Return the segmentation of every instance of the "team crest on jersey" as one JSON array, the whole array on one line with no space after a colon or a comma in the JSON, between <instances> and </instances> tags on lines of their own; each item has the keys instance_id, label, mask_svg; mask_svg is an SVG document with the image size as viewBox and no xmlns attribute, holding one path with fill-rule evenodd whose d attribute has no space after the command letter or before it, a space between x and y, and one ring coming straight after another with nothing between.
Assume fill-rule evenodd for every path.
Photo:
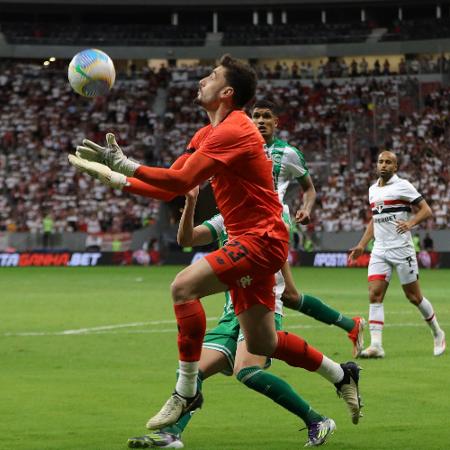
<instances>
[{"instance_id":1,"label":"team crest on jersey","mask_svg":"<svg viewBox=\"0 0 450 450\"><path fill-rule=\"evenodd\" d=\"M375 204L375 209L379 212L377 213L382 213L384 206L384 201L380 200L382 201L376 201Z\"/></svg>"},{"instance_id":2,"label":"team crest on jersey","mask_svg":"<svg viewBox=\"0 0 450 450\"><path fill-rule=\"evenodd\" d=\"M238 285L239 285L243 288L250 286L253 280L252 279L249 275L241 277L238 281Z\"/></svg>"},{"instance_id":3,"label":"team crest on jersey","mask_svg":"<svg viewBox=\"0 0 450 450\"><path fill-rule=\"evenodd\" d=\"M273 162L273 163L277 164L281 164L282 159L282 155L280 154L274 153L276 154L272 154L272 158L271 158Z\"/></svg>"}]
</instances>

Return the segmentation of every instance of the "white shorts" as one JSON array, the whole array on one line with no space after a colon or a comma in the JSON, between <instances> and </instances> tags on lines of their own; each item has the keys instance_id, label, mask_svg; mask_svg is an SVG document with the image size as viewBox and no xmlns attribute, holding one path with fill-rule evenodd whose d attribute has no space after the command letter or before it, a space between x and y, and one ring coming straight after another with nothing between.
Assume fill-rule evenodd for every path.
<instances>
[{"instance_id":1,"label":"white shorts","mask_svg":"<svg viewBox=\"0 0 450 450\"><path fill-rule=\"evenodd\" d=\"M368 281L379 280L384 280L389 283L392 273L393 266L395 267L401 284L404 285L417 281L419 276L418 265L415 253L409 248L399 248L381 251L372 252L369 263L368 270Z\"/></svg>"}]
</instances>

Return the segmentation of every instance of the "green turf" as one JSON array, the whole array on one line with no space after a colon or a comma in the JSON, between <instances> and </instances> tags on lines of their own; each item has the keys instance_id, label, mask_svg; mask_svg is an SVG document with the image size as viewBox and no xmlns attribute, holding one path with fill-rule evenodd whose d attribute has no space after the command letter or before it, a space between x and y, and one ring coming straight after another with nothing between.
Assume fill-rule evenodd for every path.
<instances>
[{"instance_id":1,"label":"green turf","mask_svg":"<svg viewBox=\"0 0 450 450\"><path fill-rule=\"evenodd\" d=\"M113 450L126 448L127 437L143 433L146 419L157 411L173 389L177 359L176 330L169 294L170 282L179 268L173 267L119 268L0 268L0 450ZM335 419L338 430L326 446L331 449L450 449L448 420L450 360L448 354L438 358L432 357L432 338L418 311L405 300L395 278L386 297L385 360L364 361L361 386L365 404L365 415L359 426L352 425L343 402L337 398L331 386L319 376L276 362L271 370L287 379L318 411ZM233 379L218 375L204 384L205 402L203 410L194 417L184 436L186 448L194 450L291 450L301 448L306 440L306 431L298 432L301 422L268 400L248 390ZM368 315L366 273L363 269L294 269L294 276L304 291L320 297L344 313ZM286 327L299 334L338 362L350 359L351 347L343 331L289 311L285 321ZM449 292L449 271L424 271L420 272L423 291L433 304L443 328L450 329ZM218 295L204 301L207 317L218 317L222 306L222 296Z\"/></svg>"}]
</instances>

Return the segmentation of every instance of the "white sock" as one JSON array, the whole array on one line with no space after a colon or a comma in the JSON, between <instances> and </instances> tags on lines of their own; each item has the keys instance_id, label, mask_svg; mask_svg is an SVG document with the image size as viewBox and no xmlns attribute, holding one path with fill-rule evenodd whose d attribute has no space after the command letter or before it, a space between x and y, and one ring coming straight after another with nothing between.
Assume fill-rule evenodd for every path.
<instances>
[{"instance_id":1,"label":"white sock","mask_svg":"<svg viewBox=\"0 0 450 450\"><path fill-rule=\"evenodd\" d=\"M384 307L383 303L371 303L369 307L369 327L371 338L371 346L382 347L382 333L384 325Z\"/></svg>"},{"instance_id":2,"label":"white sock","mask_svg":"<svg viewBox=\"0 0 450 450\"><path fill-rule=\"evenodd\" d=\"M321 364L319 368L315 371L333 384L337 383L342 380L344 376L344 372L341 366L324 355L323 354L323 359Z\"/></svg>"},{"instance_id":3,"label":"white sock","mask_svg":"<svg viewBox=\"0 0 450 450\"><path fill-rule=\"evenodd\" d=\"M432 305L429 300L423 297L421 302L418 306L418 308L427 323L430 327L435 338L440 332L441 330L436 318Z\"/></svg>"},{"instance_id":4,"label":"white sock","mask_svg":"<svg viewBox=\"0 0 450 450\"><path fill-rule=\"evenodd\" d=\"M198 362L191 362L179 361L178 377L175 390L179 394L184 397L188 398L196 396L197 388Z\"/></svg>"}]
</instances>

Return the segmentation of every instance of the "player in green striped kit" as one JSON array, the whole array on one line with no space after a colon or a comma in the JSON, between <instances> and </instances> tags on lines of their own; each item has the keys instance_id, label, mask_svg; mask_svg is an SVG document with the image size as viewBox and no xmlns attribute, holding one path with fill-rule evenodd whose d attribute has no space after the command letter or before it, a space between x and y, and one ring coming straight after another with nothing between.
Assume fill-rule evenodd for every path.
<instances>
[{"instance_id":1,"label":"player in green striped kit","mask_svg":"<svg viewBox=\"0 0 450 450\"><path fill-rule=\"evenodd\" d=\"M309 223L316 196L316 192L302 152L279 138L275 135L278 122L276 106L271 101L261 100L255 103L252 112L252 119L266 142L266 153L273 163L273 172L275 187L279 195L280 202L284 205L285 220L290 220L289 208L285 202L285 194L290 183L295 180L301 185L303 192L303 203L301 207L296 213L296 222L304 225ZM353 345L353 356L358 356L363 347L363 331L365 323L364 319L360 317L351 318L344 316L317 297L307 294L300 294L296 289L288 261L285 262L282 271L286 286L282 299L284 306L299 311L320 321L331 325L335 325L346 331Z\"/></svg>"},{"instance_id":2,"label":"player in green striped kit","mask_svg":"<svg viewBox=\"0 0 450 450\"><path fill-rule=\"evenodd\" d=\"M229 292L225 292L226 299L223 313L217 326L205 335L199 370L198 384L200 389L204 380L220 372L226 375L235 375L237 379L251 389L263 394L303 420L308 430L308 440L305 446L317 446L323 444L331 435L335 429L335 422L315 411L290 385L280 378L261 369L270 368L271 360L263 356L250 354L247 350L233 306ZM222 216L219 214L198 226L194 227L193 219L198 192L198 188L188 193L179 227L177 239L180 246L201 246L217 241L221 247L228 238ZM130 438L127 445L131 448L184 448L181 435L192 417L192 411L182 416L176 424L142 436ZM285 287L281 271L276 274L275 294L276 298L275 323L277 331L282 329L282 303L280 299ZM351 411L350 404L343 395L343 397ZM328 379L319 369L317 372ZM340 365L344 368L348 363ZM335 385L339 391L339 386Z\"/></svg>"}]
</instances>

